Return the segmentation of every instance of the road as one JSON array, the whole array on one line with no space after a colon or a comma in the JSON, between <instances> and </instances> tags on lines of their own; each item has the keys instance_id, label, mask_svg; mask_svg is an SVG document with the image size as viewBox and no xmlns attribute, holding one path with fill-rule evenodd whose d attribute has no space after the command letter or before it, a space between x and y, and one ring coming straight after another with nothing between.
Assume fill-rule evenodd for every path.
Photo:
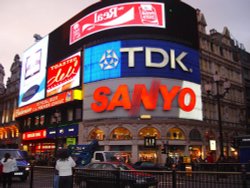
<instances>
[{"instance_id":1,"label":"road","mask_svg":"<svg viewBox=\"0 0 250 188\"><path fill-rule=\"evenodd\" d=\"M222 177L212 174L205 174L204 176L200 174L192 174L192 175L183 173L185 174L177 174L176 179L176 188L225 188L223 187L230 188L239 188L239 187L243 188L244 186L241 185L241 176L231 174L226 176L220 176ZM53 168L44 167L42 168L36 168L34 169L33 188L53 188L53 184L54 170ZM173 187L172 182L173 184L172 173L167 173L169 174L157 174L156 176L158 180L158 188L171 188ZM30 175L26 182L22 182L18 179L17 178L13 179L13 184L12 188L30 188ZM246 187L250 187L250 182L248 179ZM74 184L74 188L79 188L79 186L75 185Z\"/></svg>"}]
</instances>

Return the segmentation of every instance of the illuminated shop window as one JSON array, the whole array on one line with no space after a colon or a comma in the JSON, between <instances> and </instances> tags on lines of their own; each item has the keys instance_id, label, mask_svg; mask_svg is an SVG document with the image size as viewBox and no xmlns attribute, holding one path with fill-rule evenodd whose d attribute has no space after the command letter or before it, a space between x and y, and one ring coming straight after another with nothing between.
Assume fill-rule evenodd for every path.
<instances>
[{"instance_id":1,"label":"illuminated shop window","mask_svg":"<svg viewBox=\"0 0 250 188\"><path fill-rule=\"evenodd\" d=\"M42 125L43 126L45 122L45 115L41 115L40 118L40 125Z\"/></svg>"},{"instance_id":2,"label":"illuminated shop window","mask_svg":"<svg viewBox=\"0 0 250 188\"><path fill-rule=\"evenodd\" d=\"M89 136L89 140L94 140L95 139L100 140L104 140L105 136L104 132L101 130L97 128L96 128L90 132Z\"/></svg>"},{"instance_id":3,"label":"illuminated shop window","mask_svg":"<svg viewBox=\"0 0 250 188\"><path fill-rule=\"evenodd\" d=\"M36 116L35 119L35 125L38 126L39 124L39 116Z\"/></svg>"},{"instance_id":4,"label":"illuminated shop window","mask_svg":"<svg viewBox=\"0 0 250 188\"><path fill-rule=\"evenodd\" d=\"M168 131L167 135L167 139L172 140L184 140L185 138L184 132L180 129L178 128L172 128Z\"/></svg>"},{"instance_id":5,"label":"illuminated shop window","mask_svg":"<svg viewBox=\"0 0 250 188\"><path fill-rule=\"evenodd\" d=\"M132 139L132 136L129 130L125 128L119 127L121 128L117 128L112 131L110 137L111 135L111 140L128 140Z\"/></svg>"},{"instance_id":6,"label":"illuminated shop window","mask_svg":"<svg viewBox=\"0 0 250 188\"><path fill-rule=\"evenodd\" d=\"M202 140L200 132L196 129L192 129L190 132L189 137L190 140L195 141L201 141Z\"/></svg>"},{"instance_id":7,"label":"illuminated shop window","mask_svg":"<svg viewBox=\"0 0 250 188\"><path fill-rule=\"evenodd\" d=\"M144 128L139 131L139 135L138 135L140 139L144 139L144 137L149 136L155 137L159 139L160 137L160 132L155 128L151 127L147 127L145 128Z\"/></svg>"},{"instance_id":8,"label":"illuminated shop window","mask_svg":"<svg viewBox=\"0 0 250 188\"><path fill-rule=\"evenodd\" d=\"M20 130L16 129L15 136L17 139L19 136L19 131Z\"/></svg>"}]
</instances>

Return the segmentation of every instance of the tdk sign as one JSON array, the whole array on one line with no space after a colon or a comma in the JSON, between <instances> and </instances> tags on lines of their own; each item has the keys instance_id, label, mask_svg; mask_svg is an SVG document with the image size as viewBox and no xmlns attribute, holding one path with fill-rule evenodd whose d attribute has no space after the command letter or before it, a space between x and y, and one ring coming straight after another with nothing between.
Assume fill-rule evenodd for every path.
<instances>
[{"instance_id":1,"label":"tdk sign","mask_svg":"<svg viewBox=\"0 0 250 188\"><path fill-rule=\"evenodd\" d=\"M164 41L152 40L128 40L124 41L118 41L106 43L85 49L84 70L84 83L87 83L102 80L123 77L157 77L172 78L182 80L187 80L195 83L200 84L199 56L197 51L179 44Z\"/></svg>"}]
</instances>

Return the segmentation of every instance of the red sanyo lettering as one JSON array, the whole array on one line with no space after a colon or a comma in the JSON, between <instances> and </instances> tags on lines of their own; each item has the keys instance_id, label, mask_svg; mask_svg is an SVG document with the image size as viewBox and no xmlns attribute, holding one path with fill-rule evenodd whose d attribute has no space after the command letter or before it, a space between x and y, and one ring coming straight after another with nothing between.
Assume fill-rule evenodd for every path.
<instances>
[{"instance_id":1,"label":"red sanyo lettering","mask_svg":"<svg viewBox=\"0 0 250 188\"><path fill-rule=\"evenodd\" d=\"M120 107L124 108L125 110L129 110L134 106L133 101L137 101L135 105L143 105L146 110L154 110L156 109L159 96L160 93L163 100L163 111L167 111L171 110L173 101L177 98L178 105L183 111L189 112L193 110L196 104L196 95L194 91L190 88L182 88L179 86L174 86L170 89L165 85L160 85L158 90L152 89L151 88L149 92L144 84L136 84L132 93L132 99L130 98L130 94L129 90L128 85L125 84L118 86L117 90L113 94L113 96L110 88L106 86L100 87L95 90L93 96L94 101L91 105L91 109L95 112L113 111L115 108Z\"/></svg>"}]
</instances>

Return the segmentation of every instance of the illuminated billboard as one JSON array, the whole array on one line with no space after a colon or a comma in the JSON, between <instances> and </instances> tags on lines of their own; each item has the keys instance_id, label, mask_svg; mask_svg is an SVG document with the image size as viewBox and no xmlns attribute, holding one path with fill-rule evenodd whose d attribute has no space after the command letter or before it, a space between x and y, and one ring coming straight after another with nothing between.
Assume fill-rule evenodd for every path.
<instances>
[{"instance_id":1,"label":"illuminated billboard","mask_svg":"<svg viewBox=\"0 0 250 188\"><path fill-rule=\"evenodd\" d=\"M20 85L19 98L18 105L19 107L35 102L44 98L45 96L45 90L46 68L47 63L48 43L48 35L34 45L23 53L22 62L21 76Z\"/></svg>"},{"instance_id":2,"label":"illuminated billboard","mask_svg":"<svg viewBox=\"0 0 250 188\"><path fill-rule=\"evenodd\" d=\"M123 40L121 41L115 41L102 44L87 48L84 51L84 66L83 70L84 74L83 83L89 83L102 80L124 77L155 77L170 78L184 80L200 84L199 52L180 44L166 41L154 40Z\"/></svg>"},{"instance_id":3,"label":"illuminated billboard","mask_svg":"<svg viewBox=\"0 0 250 188\"><path fill-rule=\"evenodd\" d=\"M202 112L201 89L200 85L192 82L181 80L165 78L140 77L136 78L119 78L96 82L84 85L84 90L85 94L84 101L84 108L83 119L85 120L128 117L139 117L143 115L150 115L153 119L154 117L175 118L182 118L187 119L202 120Z\"/></svg>"},{"instance_id":4,"label":"illuminated billboard","mask_svg":"<svg viewBox=\"0 0 250 188\"><path fill-rule=\"evenodd\" d=\"M80 90L69 90L71 91L66 91L50 97L40 101L27 105L26 106L15 109L15 118L16 118L30 114L40 111L57 106L62 104L76 100L82 100L82 91Z\"/></svg>"},{"instance_id":5,"label":"illuminated billboard","mask_svg":"<svg viewBox=\"0 0 250 188\"><path fill-rule=\"evenodd\" d=\"M80 74L81 56L80 52L79 52L75 54L57 63L56 63L48 68L47 77L46 93L47 97L64 91L67 90L71 89L80 85Z\"/></svg>"},{"instance_id":6,"label":"illuminated billboard","mask_svg":"<svg viewBox=\"0 0 250 188\"><path fill-rule=\"evenodd\" d=\"M44 130L39 130L31 132L27 132L23 133L22 138L24 140L35 140L42 139L46 138L46 133L47 135L46 129L42 129Z\"/></svg>"},{"instance_id":7,"label":"illuminated billboard","mask_svg":"<svg viewBox=\"0 0 250 188\"><path fill-rule=\"evenodd\" d=\"M114 28L129 27L133 26L148 27L152 27L165 28L165 14L164 3L150 2L145 1L141 2L130 2L117 4L105 7L101 9L95 11L85 16L70 26L70 45L85 37L92 34L102 31Z\"/></svg>"}]
</instances>

